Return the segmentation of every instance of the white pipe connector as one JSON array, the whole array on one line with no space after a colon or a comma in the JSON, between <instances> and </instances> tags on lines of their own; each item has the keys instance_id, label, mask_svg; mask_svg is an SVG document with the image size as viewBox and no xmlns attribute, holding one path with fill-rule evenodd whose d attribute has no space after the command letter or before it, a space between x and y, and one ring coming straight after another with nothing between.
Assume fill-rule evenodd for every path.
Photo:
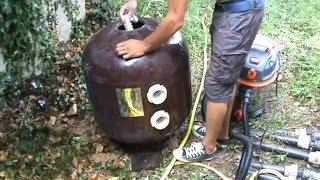
<instances>
[{"instance_id":1,"label":"white pipe connector","mask_svg":"<svg viewBox=\"0 0 320 180\"><path fill-rule=\"evenodd\" d=\"M178 44L182 42L183 38L182 33L179 31L178 31L168 40L168 44Z\"/></svg>"},{"instance_id":2,"label":"white pipe connector","mask_svg":"<svg viewBox=\"0 0 320 180\"><path fill-rule=\"evenodd\" d=\"M158 84L154 84L156 85L151 86L148 91L147 96L148 101L153 104L157 105L161 104L166 100L167 96L167 90L165 86Z\"/></svg>"},{"instance_id":3,"label":"white pipe connector","mask_svg":"<svg viewBox=\"0 0 320 180\"><path fill-rule=\"evenodd\" d=\"M126 31L133 31L134 29L133 24L132 26L132 22L138 22L138 18L133 14L129 13L125 15L123 15L122 20L123 20L123 24L125 28Z\"/></svg>"},{"instance_id":4,"label":"white pipe connector","mask_svg":"<svg viewBox=\"0 0 320 180\"><path fill-rule=\"evenodd\" d=\"M319 167L320 165L320 151L315 151L317 152L310 152L308 160L308 162L312 164L317 167Z\"/></svg>"},{"instance_id":5,"label":"white pipe connector","mask_svg":"<svg viewBox=\"0 0 320 180\"><path fill-rule=\"evenodd\" d=\"M311 136L304 134L302 136L301 134L298 138L298 141L297 146L302 148L305 149L309 149L311 142Z\"/></svg>"},{"instance_id":6,"label":"white pipe connector","mask_svg":"<svg viewBox=\"0 0 320 180\"><path fill-rule=\"evenodd\" d=\"M166 128L166 126L167 128L170 122L170 117L168 113L162 110L159 111L155 112L152 116L150 120L150 122L152 126L153 127L158 130L162 130Z\"/></svg>"},{"instance_id":7,"label":"white pipe connector","mask_svg":"<svg viewBox=\"0 0 320 180\"><path fill-rule=\"evenodd\" d=\"M130 20L128 19L126 19L123 24L127 32L128 31L133 31L133 26Z\"/></svg>"},{"instance_id":8,"label":"white pipe connector","mask_svg":"<svg viewBox=\"0 0 320 180\"><path fill-rule=\"evenodd\" d=\"M287 178L288 176L288 179L292 179L295 180L298 176L299 166L295 164L289 166L285 166L285 169L284 174Z\"/></svg>"}]
</instances>

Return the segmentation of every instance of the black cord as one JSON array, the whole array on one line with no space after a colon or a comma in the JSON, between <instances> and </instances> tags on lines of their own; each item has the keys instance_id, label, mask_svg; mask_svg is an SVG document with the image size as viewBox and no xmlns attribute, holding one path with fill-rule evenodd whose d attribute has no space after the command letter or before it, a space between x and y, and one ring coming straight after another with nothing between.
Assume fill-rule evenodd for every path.
<instances>
[{"instance_id":1,"label":"black cord","mask_svg":"<svg viewBox=\"0 0 320 180\"><path fill-rule=\"evenodd\" d=\"M272 117L267 119L268 121L266 124L265 122L266 126L265 128L264 128L262 136L260 137L260 141L259 146L261 147L267 132L269 131L271 123L270 124L269 120L274 119L276 113L273 113ZM276 84L276 91L275 93L276 99L275 98L276 104L275 108L277 113L278 111L279 106L280 102L279 104L278 88L278 77L275 82ZM261 165L261 166L263 170L263 164L264 164L263 162L261 150L260 149L259 157L260 161L259 161ZM269 102L271 102L270 100Z\"/></svg>"}]
</instances>

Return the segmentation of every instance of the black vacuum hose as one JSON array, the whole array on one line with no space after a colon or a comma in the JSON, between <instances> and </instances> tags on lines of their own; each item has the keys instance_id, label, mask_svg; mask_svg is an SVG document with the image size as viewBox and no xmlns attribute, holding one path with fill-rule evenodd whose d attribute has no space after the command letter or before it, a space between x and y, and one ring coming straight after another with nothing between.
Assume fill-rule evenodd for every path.
<instances>
[{"instance_id":1,"label":"black vacuum hose","mask_svg":"<svg viewBox=\"0 0 320 180\"><path fill-rule=\"evenodd\" d=\"M237 171L236 180L244 180L248 172L252 158L253 150L252 139L242 134L231 132L230 135L231 138L238 140L242 142L244 146L244 151L241 158L239 166Z\"/></svg>"},{"instance_id":2,"label":"black vacuum hose","mask_svg":"<svg viewBox=\"0 0 320 180\"><path fill-rule=\"evenodd\" d=\"M250 128L249 121L248 112L248 108L249 102L246 102L246 99L243 104L243 117L244 121L243 122L243 126L244 134L249 137L251 137Z\"/></svg>"},{"instance_id":3,"label":"black vacuum hose","mask_svg":"<svg viewBox=\"0 0 320 180\"><path fill-rule=\"evenodd\" d=\"M250 102L251 90L252 89L247 89L245 93L245 95L243 103L243 116L244 120L243 124L244 136L243 134L239 134L232 132L230 133L230 137L234 139L236 139L242 142L244 146L244 148L237 171L236 180L241 180L245 179L247 174L250 167L251 162L253 154L253 147L250 132L249 120L248 113L248 107Z\"/></svg>"}]
</instances>

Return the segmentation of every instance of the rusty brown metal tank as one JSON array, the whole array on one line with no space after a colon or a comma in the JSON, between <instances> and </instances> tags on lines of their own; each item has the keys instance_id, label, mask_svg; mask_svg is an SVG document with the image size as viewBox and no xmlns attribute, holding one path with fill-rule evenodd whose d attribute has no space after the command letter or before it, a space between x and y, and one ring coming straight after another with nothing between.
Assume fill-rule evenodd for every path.
<instances>
[{"instance_id":1,"label":"rusty brown metal tank","mask_svg":"<svg viewBox=\"0 0 320 180\"><path fill-rule=\"evenodd\" d=\"M139 22L133 24L134 31L125 31L121 22L119 21L112 23L102 29L91 37L84 51L83 66L87 82L90 99L94 109L95 119L109 137L120 142L130 144L145 144L158 142L163 140L173 134L183 123L189 114L191 106L191 90L188 51L179 33L175 34L168 43L142 57L129 60L125 60L115 54L115 48L117 43L130 39L143 39L153 32L158 25L157 21L146 18L141 18Z\"/></svg>"}]
</instances>

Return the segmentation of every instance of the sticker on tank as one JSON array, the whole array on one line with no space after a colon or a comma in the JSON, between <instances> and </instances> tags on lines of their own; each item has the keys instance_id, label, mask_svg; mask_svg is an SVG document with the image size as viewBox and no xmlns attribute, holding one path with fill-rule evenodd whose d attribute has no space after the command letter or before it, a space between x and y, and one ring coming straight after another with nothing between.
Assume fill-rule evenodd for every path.
<instances>
[{"instance_id":1,"label":"sticker on tank","mask_svg":"<svg viewBox=\"0 0 320 180\"><path fill-rule=\"evenodd\" d=\"M126 88L122 89L118 88L116 90L118 101L120 111L120 115L123 117L140 117L144 116L143 104L142 103L141 89L139 88Z\"/></svg>"}]
</instances>

